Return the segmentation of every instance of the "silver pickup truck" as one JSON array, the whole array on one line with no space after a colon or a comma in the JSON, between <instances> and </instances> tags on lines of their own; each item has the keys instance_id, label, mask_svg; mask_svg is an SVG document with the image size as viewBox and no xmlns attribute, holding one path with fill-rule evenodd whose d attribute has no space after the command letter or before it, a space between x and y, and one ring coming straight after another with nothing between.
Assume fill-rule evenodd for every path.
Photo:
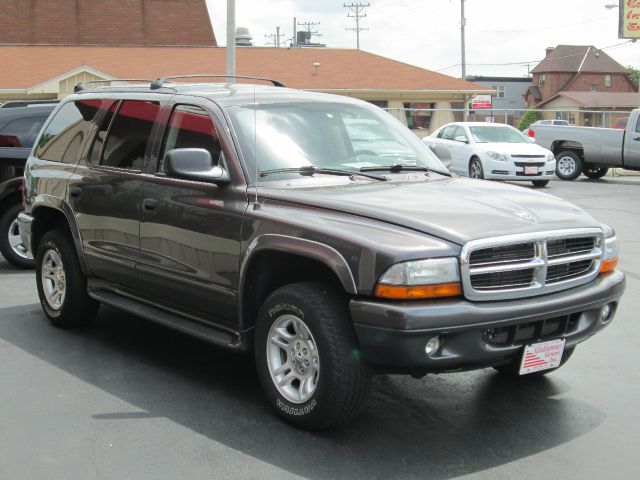
<instances>
[{"instance_id":1,"label":"silver pickup truck","mask_svg":"<svg viewBox=\"0 0 640 480\"><path fill-rule=\"evenodd\" d=\"M552 151L556 158L556 175L563 180L574 180L582 174L592 179L598 179L604 176L610 168L622 168L630 170L640 170L640 124L638 120L640 109L636 109L630 115L625 130L618 129L545 125L531 125L529 135L534 137L537 144Z\"/></svg>"}]
</instances>

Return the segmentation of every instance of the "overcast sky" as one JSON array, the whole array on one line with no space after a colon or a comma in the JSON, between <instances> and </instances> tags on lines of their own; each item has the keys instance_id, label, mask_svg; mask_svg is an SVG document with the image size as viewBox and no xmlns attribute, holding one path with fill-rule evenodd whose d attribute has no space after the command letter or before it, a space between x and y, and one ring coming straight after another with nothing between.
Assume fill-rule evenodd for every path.
<instances>
[{"instance_id":1,"label":"overcast sky","mask_svg":"<svg viewBox=\"0 0 640 480\"><path fill-rule=\"evenodd\" d=\"M467 75L527 76L527 66L522 62L531 62L531 69L545 55L545 47L561 44L592 45L602 49L624 66L640 65L640 42L619 44L629 41L618 38L618 9L606 9L605 4L618 3L615 0L465 0ZM397 60L457 77L461 76L460 37L460 0L369 0L370 6L364 10L368 17L361 20L361 27L370 28L360 33L361 49ZM287 40L291 38L293 17L297 16L298 22L321 22L315 28L323 35L313 40L334 48L356 48L356 32L344 30L355 25L354 19L347 18L348 9L343 8L343 1L324 0L236 0L236 26L249 27L255 46L264 46L268 40L264 35L274 33L279 25ZM220 46L226 45L226 0L207 0L216 38Z\"/></svg>"}]
</instances>

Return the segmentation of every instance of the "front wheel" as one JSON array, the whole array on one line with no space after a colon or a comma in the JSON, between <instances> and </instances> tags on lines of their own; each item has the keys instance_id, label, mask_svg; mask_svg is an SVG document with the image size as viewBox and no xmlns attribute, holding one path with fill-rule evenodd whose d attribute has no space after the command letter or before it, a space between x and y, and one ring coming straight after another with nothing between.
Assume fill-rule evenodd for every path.
<instances>
[{"instance_id":1,"label":"front wheel","mask_svg":"<svg viewBox=\"0 0 640 480\"><path fill-rule=\"evenodd\" d=\"M579 155L572 151L563 151L556 156L556 175L563 180L573 180L579 177L583 170L583 162Z\"/></svg>"},{"instance_id":2,"label":"front wheel","mask_svg":"<svg viewBox=\"0 0 640 480\"><path fill-rule=\"evenodd\" d=\"M18 215L23 209L21 204L14 204L7 209L0 217L0 251L7 261L16 267L26 269L34 267L34 258L23 243L19 232L17 219Z\"/></svg>"},{"instance_id":3,"label":"front wheel","mask_svg":"<svg viewBox=\"0 0 640 480\"><path fill-rule=\"evenodd\" d=\"M259 313L255 336L255 358L259 378L269 402L279 415L295 426L310 429L320 429L336 426L344 423L359 413L365 397L370 371L359 353L348 310L347 299L331 286L313 282L300 282L282 287L273 292L264 303Z\"/></svg>"},{"instance_id":4,"label":"front wheel","mask_svg":"<svg viewBox=\"0 0 640 480\"><path fill-rule=\"evenodd\" d=\"M534 187L542 188L547 186L549 182L549 180L533 180L532 183Z\"/></svg>"},{"instance_id":5,"label":"front wheel","mask_svg":"<svg viewBox=\"0 0 640 480\"><path fill-rule=\"evenodd\" d=\"M65 328L87 324L94 318L98 310L98 303L88 296L86 278L82 272L73 241L69 234L63 228L47 232L43 237L38 247L36 258L36 282L41 305L47 317L54 326Z\"/></svg>"},{"instance_id":6,"label":"front wheel","mask_svg":"<svg viewBox=\"0 0 640 480\"><path fill-rule=\"evenodd\" d=\"M484 179L484 174L482 164L479 159L474 157L470 162L469 171L469 177L476 179Z\"/></svg>"},{"instance_id":7,"label":"front wheel","mask_svg":"<svg viewBox=\"0 0 640 480\"><path fill-rule=\"evenodd\" d=\"M607 173L609 169L607 167L603 167L597 168L599 167L586 166L583 171L583 174L587 177L591 179L599 179L605 176Z\"/></svg>"}]
</instances>

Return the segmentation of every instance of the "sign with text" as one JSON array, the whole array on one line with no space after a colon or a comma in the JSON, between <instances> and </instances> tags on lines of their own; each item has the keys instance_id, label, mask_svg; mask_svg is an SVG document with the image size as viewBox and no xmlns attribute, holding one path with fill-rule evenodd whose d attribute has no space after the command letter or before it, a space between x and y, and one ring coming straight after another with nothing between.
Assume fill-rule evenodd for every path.
<instances>
[{"instance_id":1,"label":"sign with text","mask_svg":"<svg viewBox=\"0 0 640 480\"><path fill-rule=\"evenodd\" d=\"M640 38L640 0L619 0L619 38L624 38L633 39Z\"/></svg>"},{"instance_id":2,"label":"sign with text","mask_svg":"<svg viewBox=\"0 0 640 480\"><path fill-rule=\"evenodd\" d=\"M471 107L473 110L480 109L492 109L492 102L491 95L476 95L471 102Z\"/></svg>"}]
</instances>

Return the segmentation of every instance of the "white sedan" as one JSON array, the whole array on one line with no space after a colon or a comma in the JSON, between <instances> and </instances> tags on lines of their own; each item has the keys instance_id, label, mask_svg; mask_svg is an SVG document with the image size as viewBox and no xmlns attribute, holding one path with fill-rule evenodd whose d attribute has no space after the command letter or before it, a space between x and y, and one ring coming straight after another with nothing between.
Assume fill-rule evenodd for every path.
<instances>
[{"instance_id":1,"label":"white sedan","mask_svg":"<svg viewBox=\"0 0 640 480\"><path fill-rule=\"evenodd\" d=\"M513 127L502 124L492 124L476 122L458 122L445 125L423 139L424 143L433 148L437 146L441 151L443 146L448 150L451 158L450 170L456 173L479 179L495 179L515 181L532 181L533 185L539 187L547 186L549 179L554 177L556 162L552 152L531 142L529 138Z\"/></svg>"}]
</instances>

